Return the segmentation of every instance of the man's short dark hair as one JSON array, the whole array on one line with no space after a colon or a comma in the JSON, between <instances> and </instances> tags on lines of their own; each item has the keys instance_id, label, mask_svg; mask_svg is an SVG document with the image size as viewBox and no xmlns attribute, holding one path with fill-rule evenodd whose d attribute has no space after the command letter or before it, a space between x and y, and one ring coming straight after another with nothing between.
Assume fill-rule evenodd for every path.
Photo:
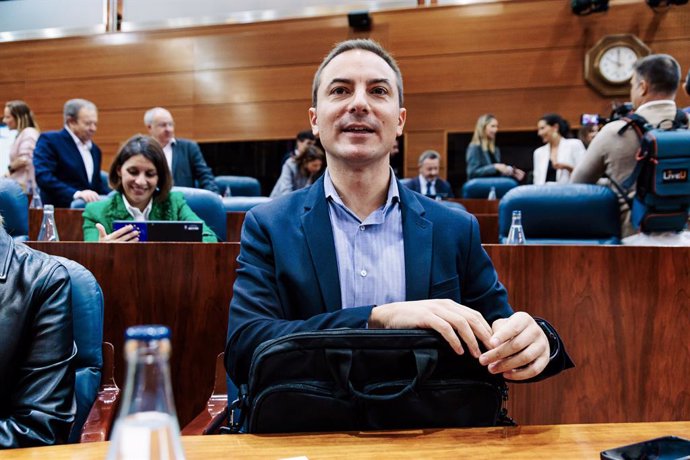
<instances>
[{"instance_id":1,"label":"man's short dark hair","mask_svg":"<svg viewBox=\"0 0 690 460\"><path fill-rule=\"evenodd\" d=\"M653 54L640 59L634 63L634 70L640 80L644 80L649 86L651 92L674 97L680 82L680 67L678 63L672 56L665 54Z\"/></svg>"},{"instance_id":2,"label":"man's short dark hair","mask_svg":"<svg viewBox=\"0 0 690 460\"><path fill-rule=\"evenodd\" d=\"M686 93L686 94L690 96L690 70L689 70L684 83L684 89Z\"/></svg>"},{"instance_id":3,"label":"man's short dark hair","mask_svg":"<svg viewBox=\"0 0 690 460\"><path fill-rule=\"evenodd\" d=\"M297 141L301 142L307 140L311 140L315 141L316 139L314 135L311 130L305 130L299 132L296 137Z\"/></svg>"},{"instance_id":4,"label":"man's short dark hair","mask_svg":"<svg viewBox=\"0 0 690 460\"><path fill-rule=\"evenodd\" d=\"M394 58L376 41L369 39L352 39L338 43L323 60L316 72L314 77L312 91L312 107L316 108L317 104L317 94L323 69L336 57L345 52L353 50L362 50L372 52L384 60L394 72L396 76L396 84L398 92L399 107L403 107L403 86L402 75L398 66Z\"/></svg>"},{"instance_id":5,"label":"man's short dark hair","mask_svg":"<svg viewBox=\"0 0 690 460\"><path fill-rule=\"evenodd\" d=\"M436 159L440 160L441 157L439 153L433 150L425 150L420 156L418 160L418 166L422 166L423 162L429 159L435 160Z\"/></svg>"}]
</instances>

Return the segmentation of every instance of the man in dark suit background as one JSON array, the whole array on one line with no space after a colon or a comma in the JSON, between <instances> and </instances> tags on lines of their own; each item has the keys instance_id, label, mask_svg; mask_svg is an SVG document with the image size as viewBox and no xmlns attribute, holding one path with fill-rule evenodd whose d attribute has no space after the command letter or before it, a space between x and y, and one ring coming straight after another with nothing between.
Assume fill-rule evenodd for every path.
<instances>
[{"instance_id":1,"label":"man in dark suit background","mask_svg":"<svg viewBox=\"0 0 690 460\"><path fill-rule=\"evenodd\" d=\"M95 104L85 99L71 99L65 103L63 111L65 126L61 131L50 131L41 134L37 142L34 153L34 164L37 183L40 189L43 203L52 204L56 207L69 207L72 201L79 198L87 202L99 201L100 195L109 193L107 185L101 179L101 150L92 140L97 130L98 114Z\"/></svg>"},{"instance_id":2,"label":"man in dark suit background","mask_svg":"<svg viewBox=\"0 0 690 460\"><path fill-rule=\"evenodd\" d=\"M406 185L413 190L423 194L431 198L450 198L454 197L452 188L448 182L439 178L440 164L440 154L433 150L427 150L421 154L418 161L419 173L418 177L408 181L406 181Z\"/></svg>"},{"instance_id":3,"label":"man in dark suit background","mask_svg":"<svg viewBox=\"0 0 690 460\"><path fill-rule=\"evenodd\" d=\"M312 106L308 111L313 133L322 141L329 164L323 176L311 186L283 196L247 211L243 227L237 273L229 313L228 339L225 352L226 368L237 387L247 382L251 357L259 344L291 333L340 328L434 329L441 334L458 354L468 352L490 371L511 380L543 378L573 366L552 326L523 312L513 312L490 259L482 247L476 218L466 212L453 210L401 187L390 168L389 155L397 136L402 134L407 112L403 105L402 78L394 59L374 41L357 39L339 43L323 61L313 80ZM488 350L482 353L480 343Z\"/></svg>"},{"instance_id":4,"label":"man in dark suit background","mask_svg":"<svg viewBox=\"0 0 690 460\"><path fill-rule=\"evenodd\" d=\"M173 184L177 186L203 188L219 194L211 168L206 163L198 144L192 141L184 139L176 139L174 135L174 121L170 111L160 107L155 107L145 112L144 122L151 136L158 141L163 148L167 161L173 177Z\"/></svg>"}]
</instances>

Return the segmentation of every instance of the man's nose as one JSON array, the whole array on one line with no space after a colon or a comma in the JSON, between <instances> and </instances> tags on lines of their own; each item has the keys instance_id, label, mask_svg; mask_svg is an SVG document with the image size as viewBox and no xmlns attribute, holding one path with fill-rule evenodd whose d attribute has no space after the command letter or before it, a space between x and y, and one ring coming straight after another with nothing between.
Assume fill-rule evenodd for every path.
<instances>
[{"instance_id":1,"label":"man's nose","mask_svg":"<svg viewBox=\"0 0 690 460\"><path fill-rule=\"evenodd\" d=\"M357 112L361 111L368 112L369 110L369 102L368 95L366 89L362 88L363 89L355 89L352 96L350 103L350 112Z\"/></svg>"}]
</instances>

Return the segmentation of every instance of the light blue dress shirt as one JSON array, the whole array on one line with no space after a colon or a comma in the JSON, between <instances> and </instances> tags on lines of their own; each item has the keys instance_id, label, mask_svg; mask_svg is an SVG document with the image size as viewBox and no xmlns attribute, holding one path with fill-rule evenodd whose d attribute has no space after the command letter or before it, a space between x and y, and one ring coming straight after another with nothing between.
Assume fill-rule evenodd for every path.
<instances>
[{"instance_id":1,"label":"light blue dress shirt","mask_svg":"<svg viewBox=\"0 0 690 460\"><path fill-rule=\"evenodd\" d=\"M404 246L399 192L393 171L391 170L387 199L383 206L373 212L362 221L350 210L346 207L334 186L327 169L324 178L324 190L329 206L329 213L334 239L341 292L342 308L371 305L380 305L392 302L404 301L406 291Z\"/></svg>"}]
</instances>

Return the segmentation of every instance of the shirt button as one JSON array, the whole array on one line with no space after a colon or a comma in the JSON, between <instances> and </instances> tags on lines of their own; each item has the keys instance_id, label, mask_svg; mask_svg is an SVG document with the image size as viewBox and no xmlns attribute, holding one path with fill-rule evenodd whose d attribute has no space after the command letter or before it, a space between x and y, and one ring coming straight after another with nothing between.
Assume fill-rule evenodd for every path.
<instances>
[{"instance_id":1,"label":"shirt button","mask_svg":"<svg viewBox=\"0 0 690 460\"><path fill-rule=\"evenodd\" d=\"M361 270L360 274L362 277L366 277L367 275L367 271L363 269L364 270Z\"/></svg>"},{"instance_id":2,"label":"shirt button","mask_svg":"<svg viewBox=\"0 0 690 460\"><path fill-rule=\"evenodd\" d=\"M360 231L364 231L365 230L365 226L364 225L360 225L359 228Z\"/></svg>"}]
</instances>

